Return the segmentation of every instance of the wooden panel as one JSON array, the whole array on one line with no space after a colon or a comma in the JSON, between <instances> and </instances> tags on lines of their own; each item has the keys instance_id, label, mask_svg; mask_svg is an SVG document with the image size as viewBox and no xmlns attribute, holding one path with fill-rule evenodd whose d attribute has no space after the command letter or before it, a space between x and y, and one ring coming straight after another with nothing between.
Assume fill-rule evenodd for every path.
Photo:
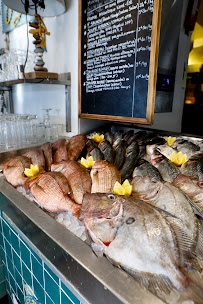
<instances>
[{"instance_id":1,"label":"wooden panel","mask_svg":"<svg viewBox=\"0 0 203 304\"><path fill-rule=\"evenodd\" d=\"M161 0L145 0L141 1L121 0L84 1L80 0L79 5L79 38L80 36L79 46L79 117L82 118L118 121L134 123L152 124L154 117L154 108L156 89L156 79L158 59L158 53L161 13Z\"/></svg>"}]
</instances>

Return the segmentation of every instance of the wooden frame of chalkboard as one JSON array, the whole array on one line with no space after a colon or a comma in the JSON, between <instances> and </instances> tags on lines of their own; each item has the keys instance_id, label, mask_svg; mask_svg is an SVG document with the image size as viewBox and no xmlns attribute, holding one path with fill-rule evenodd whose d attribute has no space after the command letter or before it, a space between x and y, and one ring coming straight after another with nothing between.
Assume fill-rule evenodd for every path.
<instances>
[{"instance_id":1,"label":"wooden frame of chalkboard","mask_svg":"<svg viewBox=\"0 0 203 304\"><path fill-rule=\"evenodd\" d=\"M158 58L162 0L79 0L79 118L124 122L128 123L153 124Z\"/></svg>"}]
</instances>

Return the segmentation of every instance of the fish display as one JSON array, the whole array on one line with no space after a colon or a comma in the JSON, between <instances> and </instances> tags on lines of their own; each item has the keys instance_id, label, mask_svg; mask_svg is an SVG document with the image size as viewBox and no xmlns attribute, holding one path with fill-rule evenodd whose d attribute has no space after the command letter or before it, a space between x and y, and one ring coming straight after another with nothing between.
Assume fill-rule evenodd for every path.
<instances>
[{"instance_id":1,"label":"fish display","mask_svg":"<svg viewBox=\"0 0 203 304\"><path fill-rule=\"evenodd\" d=\"M50 212L56 212L69 211L73 213L77 217L79 216L79 212L81 208L80 204L76 204L70 197L69 194L70 190L66 193L64 193L64 185L62 191L61 183L63 184L65 176L59 172L57 179L55 171L53 175L50 171L45 173L41 174L29 183L29 188L36 201L41 207ZM58 179L63 179L60 183Z\"/></svg>"},{"instance_id":2,"label":"fish display","mask_svg":"<svg viewBox=\"0 0 203 304\"><path fill-rule=\"evenodd\" d=\"M47 142L38 149L30 150L22 156L14 157L3 163L3 172L5 179L15 187L23 186L26 194L31 193L38 205L49 212L57 213L64 212L64 216L70 212L76 217L78 222L85 225L87 233L94 243L102 247L103 252L110 262L126 271L132 276L143 286L169 304L176 303L170 300L171 291L178 291L181 300L178 304L184 301L192 301L196 304L203 303L203 160L203 151L200 151L200 145L178 137L172 144L165 137L153 132L128 130L130 131L102 132L97 133L105 137L96 138L93 133L87 135L77 135L67 140L63 138L53 143ZM171 153L180 151L187 154L188 158L182 165L177 162L178 168L169 159ZM27 178L24 173L25 168L29 168L32 163L40 166L40 174ZM88 165L80 158L94 157ZM113 191L122 195L114 195Z\"/></svg>"},{"instance_id":3,"label":"fish display","mask_svg":"<svg viewBox=\"0 0 203 304\"><path fill-rule=\"evenodd\" d=\"M91 193L102 192L112 192L113 190L114 185L116 181L121 182L121 175L119 171L116 166L104 160L100 160L95 162L91 170L90 174L92 181Z\"/></svg>"},{"instance_id":4,"label":"fish display","mask_svg":"<svg viewBox=\"0 0 203 304\"><path fill-rule=\"evenodd\" d=\"M82 152L87 143L87 139L86 135L78 135L71 137L71 138L68 142L67 146L67 150L68 160L77 160Z\"/></svg>"},{"instance_id":5,"label":"fish display","mask_svg":"<svg viewBox=\"0 0 203 304\"><path fill-rule=\"evenodd\" d=\"M44 154L45 162L45 170L47 171L51 171L51 166L53 162L52 153L52 146L50 142L46 142L48 143L44 143L41 147L42 150Z\"/></svg>"},{"instance_id":6,"label":"fish display","mask_svg":"<svg viewBox=\"0 0 203 304\"><path fill-rule=\"evenodd\" d=\"M117 196L113 194L96 193L94 194L85 194L80 215L80 218L84 223L93 241L103 247L104 253L113 264L117 265L125 270L135 278L141 285L146 287L155 294L164 291L168 293L173 289L180 291L182 297L188 299L192 300L196 303L203 303L202 292L198 286L194 286L186 274L189 270L188 262L190 265L192 255L190 239L185 236L176 226L168 221L169 215L144 201L130 198Z\"/></svg>"},{"instance_id":7,"label":"fish display","mask_svg":"<svg viewBox=\"0 0 203 304\"><path fill-rule=\"evenodd\" d=\"M23 186L26 182L27 181L27 177L24 174L25 167L26 168L30 168L31 162L30 158L29 158L25 156L17 156L13 158L12 158L7 161L3 163L3 173L6 179L9 183L15 187L19 186Z\"/></svg>"},{"instance_id":8,"label":"fish display","mask_svg":"<svg viewBox=\"0 0 203 304\"><path fill-rule=\"evenodd\" d=\"M68 160L67 148L67 144L66 139L59 139L59 140L53 143L52 145L52 149L53 163L60 163L60 162Z\"/></svg>"},{"instance_id":9,"label":"fish display","mask_svg":"<svg viewBox=\"0 0 203 304\"><path fill-rule=\"evenodd\" d=\"M70 161L66 161L59 164L53 164L51 168L51 171L60 172L66 177L69 183L72 192L71 197L76 203L81 204L82 204L83 195L90 192L92 183L91 180L88 170L79 163L77 161L69 160Z\"/></svg>"}]
</instances>

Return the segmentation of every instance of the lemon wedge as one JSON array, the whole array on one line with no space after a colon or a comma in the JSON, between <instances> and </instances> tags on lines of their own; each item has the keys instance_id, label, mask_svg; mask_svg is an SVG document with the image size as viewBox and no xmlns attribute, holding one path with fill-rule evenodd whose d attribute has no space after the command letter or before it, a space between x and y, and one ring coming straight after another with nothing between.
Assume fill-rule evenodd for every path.
<instances>
[{"instance_id":1,"label":"lemon wedge","mask_svg":"<svg viewBox=\"0 0 203 304\"><path fill-rule=\"evenodd\" d=\"M30 168L25 168L24 173L27 177L32 177L38 174L39 172L39 165L32 165L31 163Z\"/></svg>"},{"instance_id":2,"label":"lemon wedge","mask_svg":"<svg viewBox=\"0 0 203 304\"><path fill-rule=\"evenodd\" d=\"M104 135L103 134L99 135L98 133L95 133L92 138L93 138L94 141L98 143L99 143L104 140Z\"/></svg>"},{"instance_id":3,"label":"lemon wedge","mask_svg":"<svg viewBox=\"0 0 203 304\"><path fill-rule=\"evenodd\" d=\"M126 179L122 185L117 181L114 186L113 191L116 194L121 195L125 195L130 196L132 193L132 185L130 185L129 181Z\"/></svg>"},{"instance_id":4,"label":"lemon wedge","mask_svg":"<svg viewBox=\"0 0 203 304\"><path fill-rule=\"evenodd\" d=\"M133 190L132 184L131 186L128 180L129 179L127 179L123 182L122 186L125 190L125 195L126 195L130 196L132 193L132 188Z\"/></svg>"},{"instance_id":5,"label":"lemon wedge","mask_svg":"<svg viewBox=\"0 0 203 304\"><path fill-rule=\"evenodd\" d=\"M179 166L183 164L185 161L186 163L187 157L187 155L182 153L182 151L181 151L177 153L176 152L172 152L169 157L170 161L174 163L175 165Z\"/></svg>"},{"instance_id":6,"label":"lemon wedge","mask_svg":"<svg viewBox=\"0 0 203 304\"><path fill-rule=\"evenodd\" d=\"M117 180L116 182L113 189L114 194L121 195L125 195L125 190L122 186Z\"/></svg>"},{"instance_id":7,"label":"lemon wedge","mask_svg":"<svg viewBox=\"0 0 203 304\"><path fill-rule=\"evenodd\" d=\"M168 146L171 146L172 144L176 139L176 137L172 137L170 135L167 139L167 142Z\"/></svg>"},{"instance_id":8,"label":"lemon wedge","mask_svg":"<svg viewBox=\"0 0 203 304\"><path fill-rule=\"evenodd\" d=\"M91 156L86 159L82 157L81 159L81 163L85 168L90 169L91 169L95 161L94 160L92 156Z\"/></svg>"}]
</instances>

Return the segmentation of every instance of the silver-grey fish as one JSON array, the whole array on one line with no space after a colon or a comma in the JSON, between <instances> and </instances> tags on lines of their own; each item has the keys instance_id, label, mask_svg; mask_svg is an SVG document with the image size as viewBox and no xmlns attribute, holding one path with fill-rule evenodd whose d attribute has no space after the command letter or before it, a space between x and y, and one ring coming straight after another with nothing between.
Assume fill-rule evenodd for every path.
<instances>
[{"instance_id":1,"label":"silver-grey fish","mask_svg":"<svg viewBox=\"0 0 203 304\"><path fill-rule=\"evenodd\" d=\"M196 303L203 303L202 291L191 282L187 276L187 264L193 254L190 250L190 239L186 236L171 223L167 220L169 215L144 201L110 194L96 193L94 194L85 194L80 215L80 218L84 223L93 241L103 247L103 252L114 265L118 265L132 275L141 285L146 287L152 292L159 295L164 292L168 293L175 288L184 300L192 300Z\"/></svg>"},{"instance_id":2,"label":"silver-grey fish","mask_svg":"<svg viewBox=\"0 0 203 304\"><path fill-rule=\"evenodd\" d=\"M200 150L200 147L197 145L183 138L178 138L172 143L171 147L177 149L177 151L181 151L189 157L193 155L196 152Z\"/></svg>"},{"instance_id":3,"label":"silver-grey fish","mask_svg":"<svg viewBox=\"0 0 203 304\"><path fill-rule=\"evenodd\" d=\"M121 169L122 166L125 158L126 144L127 143L123 140L119 138L114 142L113 147L115 155L114 164L118 169Z\"/></svg>"},{"instance_id":4,"label":"silver-grey fish","mask_svg":"<svg viewBox=\"0 0 203 304\"><path fill-rule=\"evenodd\" d=\"M94 160L95 161L99 160L103 160L104 158L103 154L100 150L100 149L96 147L92 149L87 155L87 157L92 156Z\"/></svg>"},{"instance_id":5,"label":"silver-grey fish","mask_svg":"<svg viewBox=\"0 0 203 304\"><path fill-rule=\"evenodd\" d=\"M135 166L138 159L139 153L139 147L136 141L134 141L131 145L126 148L125 159L124 163L120 171L122 180L126 179L130 177L133 171Z\"/></svg>"},{"instance_id":6,"label":"silver-grey fish","mask_svg":"<svg viewBox=\"0 0 203 304\"><path fill-rule=\"evenodd\" d=\"M133 172L133 177L138 176L145 176L152 177L154 181L161 181L163 180L161 175L156 167L151 164L147 161L143 159L139 159Z\"/></svg>"},{"instance_id":7,"label":"silver-grey fish","mask_svg":"<svg viewBox=\"0 0 203 304\"><path fill-rule=\"evenodd\" d=\"M187 176L190 176L198 179L202 184L203 186L203 151L199 151L201 152L197 152L188 159L181 167L181 173Z\"/></svg>"},{"instance_id":8,"label":"silver-grey fish","mask_svg":"<svg viewBox=\"0 0 203 304\"><path fill-rule=\"evenodd\" d=\"M106 132L104 135L105 138L108 142L109 140L109 142L112 146L113 142L113 137L114 137L112 132Z\"/></svg>"},{"instance_id":9,"label":"silver-grey fish","mask_svg":"<svg viewBox=\"0 0 203 304\"><path fill-rule=\"evenodd\" d=\"M104 157L105 160L111 163L114 163L114 153L112 145L106 140L105 140L101 142L100 142L98 146L98 147L101 151L103 153Z\"/></svg>"}]
</instances>

